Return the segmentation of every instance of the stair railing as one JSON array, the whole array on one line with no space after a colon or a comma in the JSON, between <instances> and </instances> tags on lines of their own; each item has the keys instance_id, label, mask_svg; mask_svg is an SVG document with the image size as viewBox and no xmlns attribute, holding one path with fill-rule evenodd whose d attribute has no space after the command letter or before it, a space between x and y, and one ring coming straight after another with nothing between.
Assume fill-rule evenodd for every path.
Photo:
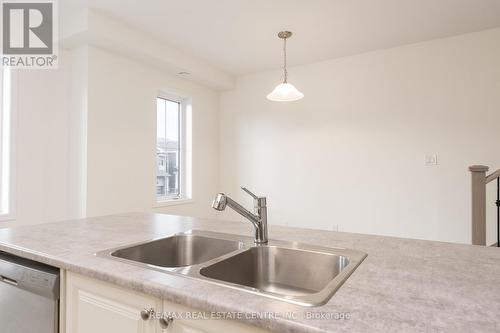
<instances>
[{"instance_id":1,"label":"stair railing","mask_svg":"<svg viewBox=\"0 0 500 333\"><path fill-rule=\"evenodd\" d=\"M487 184L496 180L497 186L497 197L495 202L497 209L497 242L495 245L500 247L500 169L489 175L485 174L489 171L489 167L482 165L476 165L468 167L471 173L472 184L471 188L472 192L472 245L486 245L486 186Z\"/></svg>"}]
</instances>

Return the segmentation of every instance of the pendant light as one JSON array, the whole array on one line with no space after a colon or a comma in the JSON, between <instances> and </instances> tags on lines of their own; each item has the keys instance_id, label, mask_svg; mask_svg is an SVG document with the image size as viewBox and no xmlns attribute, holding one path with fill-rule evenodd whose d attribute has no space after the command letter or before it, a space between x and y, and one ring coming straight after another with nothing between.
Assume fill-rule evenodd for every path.
<instances>
[{"instance_id":1,"label":"pendant light","mask_svg":"<svg viewBox=\"0 0 500 333\"><path fill-rule=\"evenodd\" d=\"M286 102L287 101L295 101L303 98L304 94L297 90L294 85L288 83L287 61L286 48L286 42L288 37L289 39L292 35L292 32L288 31L282 31L278 33L278 37L283 40L284 44L283 48L284 64L283 69L284 73L283 77L284 77L283 83L281 83L275 87L273 91L267 95L267 99L274 101Z\"/></svg>"}]
</instances>

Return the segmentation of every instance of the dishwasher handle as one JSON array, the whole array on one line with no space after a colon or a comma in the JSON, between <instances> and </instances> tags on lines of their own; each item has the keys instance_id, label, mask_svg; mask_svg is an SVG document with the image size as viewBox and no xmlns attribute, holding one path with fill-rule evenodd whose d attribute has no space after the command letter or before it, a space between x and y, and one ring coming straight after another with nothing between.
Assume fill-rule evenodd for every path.
<instances>
[{"instance_id":1,"label":"dishwasher handle","mask_svg":"<svg viewBox=\"0 0 500 333\"><path fill-rule=\"evenodd\" d=\"M15 280L8 278L4 276L0 275L0 281L3 282L4 282L11 285L16 286L18 285L18 282Z\"/></svg>"}]
</instances>

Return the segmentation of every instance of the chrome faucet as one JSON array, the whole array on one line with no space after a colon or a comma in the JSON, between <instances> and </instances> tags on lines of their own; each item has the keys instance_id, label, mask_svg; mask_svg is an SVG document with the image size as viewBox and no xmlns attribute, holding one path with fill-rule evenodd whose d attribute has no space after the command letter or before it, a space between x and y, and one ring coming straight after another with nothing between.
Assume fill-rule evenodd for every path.
<instances>
[{"instance_id":1,"label":"chrome faucet","mask_svg":"<svg viewBox=\"0 0 500 333\"><path fill-rule=\"evenodd\" d=\"M253 225L255 229L255 244L268 244L267 225L267 216L266 197L257 196L250 191L246 187L241 187L241 189L254 198L254 213L249 211L232 199L223 193L218 193L215 198L212 204L213 208L219 211L224 211L227 205L235 211L249 220Z\"/></svg>"}]
</instances>

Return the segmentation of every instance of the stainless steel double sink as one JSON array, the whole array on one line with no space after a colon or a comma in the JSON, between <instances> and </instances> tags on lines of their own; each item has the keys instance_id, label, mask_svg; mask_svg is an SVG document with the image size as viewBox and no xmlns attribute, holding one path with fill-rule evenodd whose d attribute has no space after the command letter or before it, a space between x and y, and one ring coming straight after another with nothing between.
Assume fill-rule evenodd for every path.
<instances>
[{"instance_id":1,"label":"stainless steel double sink","mask_svg":"<svg viewBox=\"0 0 500 333\"><path fill-rule=\"evenodd\" d=\"M99 252L97 255L168 273L175 274L197 279L304 306L315 306L325 304L367 256L364 252L339 248L332 248L289 242L271 240L265 245L255 245L252 238L230 234L218 233L206 231L193 230L188 232Z\"/></svg>"}]
</instances>

